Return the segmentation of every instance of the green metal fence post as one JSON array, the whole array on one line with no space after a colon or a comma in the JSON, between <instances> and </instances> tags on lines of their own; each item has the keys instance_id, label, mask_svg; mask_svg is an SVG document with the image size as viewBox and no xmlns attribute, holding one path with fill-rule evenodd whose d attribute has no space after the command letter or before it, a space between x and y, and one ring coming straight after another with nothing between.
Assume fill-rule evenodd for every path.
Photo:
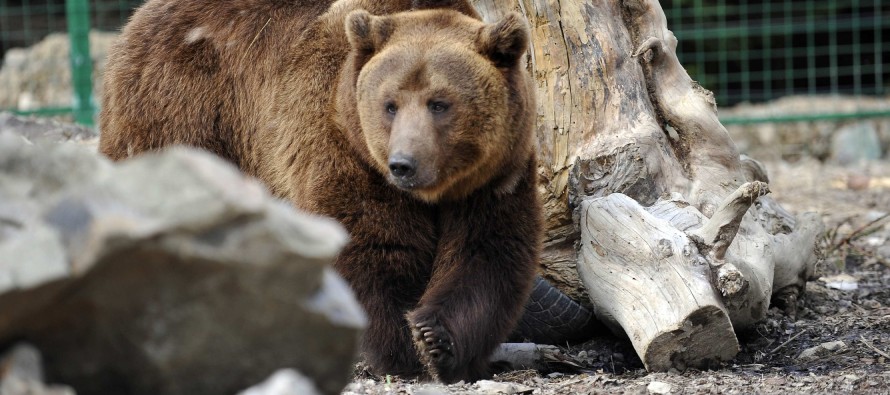
<instances>
[{"instance_id":1,"label":"green metal fence post","mask_svg":"<svg viewBox=\"0 0 890 395\"><path fill-rule=\"evenodd\" d=\"M90 26L89 21L88 0L66 0L66 10L70 47L70 61L74 93L73 98L73 106L75 119L79 124L93 126L94 108L92 94L92 64L89 45L89 32Z\"/></svg>"}]
</instances>

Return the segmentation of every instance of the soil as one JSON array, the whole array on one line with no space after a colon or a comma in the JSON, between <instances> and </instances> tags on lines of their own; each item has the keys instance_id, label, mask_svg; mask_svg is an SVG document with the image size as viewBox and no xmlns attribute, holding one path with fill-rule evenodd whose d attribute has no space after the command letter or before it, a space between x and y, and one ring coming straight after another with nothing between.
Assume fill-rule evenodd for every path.
<instances>
[{"instance_id":1,"label":"soil","mask_svg":"<svg viewBox=\"0 0 890 395\"><path fill-rule=\"evenodd\" d=\"M772 196L794 215L808 211L822 212L827 231L820 245L824 258L818 265L815 278L809 282L804 295L795 306L783 310L773 306L767 318L751 330L739 333L741 351L734 360L715 370L656 373L647 373L628 341L614 336L597 337L583 344L561 347L564 359L547 371L512 371L497 375L489 382L442 385L400 380L394 377L376 378L360 372L343 394L636 394L659 393L692 394L738 394L837 393L890 394L890 216L890 162L878 162L852 167L825 164L814 159L803 159L794 163L782 162L764 163L770 172Z\"/></svg>"}]
</instances>

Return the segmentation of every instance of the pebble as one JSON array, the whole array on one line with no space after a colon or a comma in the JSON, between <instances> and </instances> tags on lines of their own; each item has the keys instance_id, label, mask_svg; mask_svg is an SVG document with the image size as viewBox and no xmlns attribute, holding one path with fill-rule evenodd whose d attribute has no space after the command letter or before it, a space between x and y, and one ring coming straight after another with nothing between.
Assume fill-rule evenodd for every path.
<instances>
[{"instance_id":1,"label":"pebble","mask_svg":"<svg viewBox=\"0 0 890 395\"><path fill-rule=\"evenodd\" d=\"M862 379L859 376L851 374L844 376L844 380L855 384L856 383Z\"/></svg>"},{"instance_id":2,"label":"pebble","mask_svg":"<svg viewBox=\"0 0 890 395\"><path fill-rule=\"evenodd\" d=\"M497 395L498 394L512 395L527 394L531 394L535 389L514 383L498 382L487 380L481 380L476 383L480 391L485 394Z\"/></svg>"},{"instance_id":3,"label":"pebble","mask_svg":"<svg viewBox=\"0 0 890 395\"><path fill-rule=\"evenodd\" d=\"M833 342L829 342L823 343L817 346L809 348L803 351L796 359L799 360L813 360L819 357L827 354L833 352L846 348L846 344L842 341L835 341Z\"/></svg>"},{"instance_id":4,"label":"pebble","mask_svg":"<svg viewBox=\"0 0 890 395\"><path fill-rule=\"evenodd\" d=\"M868 189L870 184L871 178L867 175L859 173L852 173L848 175L847 182L847 188L851 190L858 191Z\"/></svg>"},{"instance_id":5,"label":"pebble","mask_svg":"<svg viewBox=\"0 0 890 395\"><path fill-rule=\"evenodd\" d=\"M846 344L842 341L833 341L835 342L830 342L822 343L820 346L829 351L834 351L842 349L846 347Z\"/></svg>"},{"instance_id":6,"label":"pebble","mask_svg":"<svg viewBox=\"0 0 890 395\"><path fill-rule=\"evenodd\" d=\"M294 369L283 369L276 372L272 375L264 382L240 392L239 395L282 395L295 394L316 395L320 394L312 380Z\"/></svg>"},{"instance_id":7,"label":"pebble","mask_svg":"<svg viewBox=\"0 0 890 395\"><path fill-rule=\"evenodd\" d=\"M837 275L819 278L819 280L825 283L826 287L839 290L846 291L850 291L858 289L858 279L846 273L842 273Z\"/></svg>"},{"instance_id":8,"label":"pebble","mask_svg":"<svg viewBox=\"0 0 890 395\"><path fill-rule=\"evenodd\" d=\"M882 246L877 249L877 254L886 259L890 259L890 244L889 244Z\"/></svg>"},{"instance_id":9,"label":"pebble","mask_svg":"<svg viewBox=\"0 0 890 395\"><path fill-rule=\"evenodd\" d=\"M821 306L815 306L814 309L817 313L822 314L826 314L832 311L831 307L823 305L819 305Z\"/></svg>"},{"instance_id":10,"label":"pebble","mask_svg":"<svg viewBox=\"0 0 890 395\"><path fill-rule=\"evenodd\" d=\"M661 395L671 393L672 387L670 384L658 381L652 381L647 387L648 393L653 394L657 394Z\"/></svg>"}]
</instances>

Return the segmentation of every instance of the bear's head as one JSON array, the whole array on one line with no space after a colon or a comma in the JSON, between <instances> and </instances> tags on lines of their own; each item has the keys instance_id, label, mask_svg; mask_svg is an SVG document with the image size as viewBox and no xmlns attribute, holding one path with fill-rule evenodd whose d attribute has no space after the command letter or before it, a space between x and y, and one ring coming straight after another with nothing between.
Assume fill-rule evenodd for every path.
<instances>
[{"instance_id":1,"label":"bear's head","mask_svg":"<svg viewBox=\"0 0 890 395\"><path fill-rule=\"evenodd\" d=\"M529 34L527 22L518 14L510 14L497 23L487 24L455 11L443 10L412 11L386 16L373 16L361 10L348 14L345 29L352 50L341 75L337 95L338 120L347 132L350 141L390 183L426 201L459 199L486 185L491 185L498 193L509 193L528 167L528 162L533 157L534 93L522 59L528 46Z\"/></svg>"}]
</instances>

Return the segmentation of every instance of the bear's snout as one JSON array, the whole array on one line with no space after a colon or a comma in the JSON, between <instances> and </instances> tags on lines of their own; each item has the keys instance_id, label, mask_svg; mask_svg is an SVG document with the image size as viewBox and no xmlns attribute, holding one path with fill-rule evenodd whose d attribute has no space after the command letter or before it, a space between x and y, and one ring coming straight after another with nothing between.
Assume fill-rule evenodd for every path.
<instances>
[{"instance_id":1,"label":"bear's snout","mask_svg":"<svg viewBox=\"0 0 890 395\"><path fill-rule=\"evenodd\" d=\"M414 176L417 170L417 162L413 157L401 154L397 154L390 157L388 165L391 173L394 177L401 179L408 179Z\"/></svg>"}]
</instances>

